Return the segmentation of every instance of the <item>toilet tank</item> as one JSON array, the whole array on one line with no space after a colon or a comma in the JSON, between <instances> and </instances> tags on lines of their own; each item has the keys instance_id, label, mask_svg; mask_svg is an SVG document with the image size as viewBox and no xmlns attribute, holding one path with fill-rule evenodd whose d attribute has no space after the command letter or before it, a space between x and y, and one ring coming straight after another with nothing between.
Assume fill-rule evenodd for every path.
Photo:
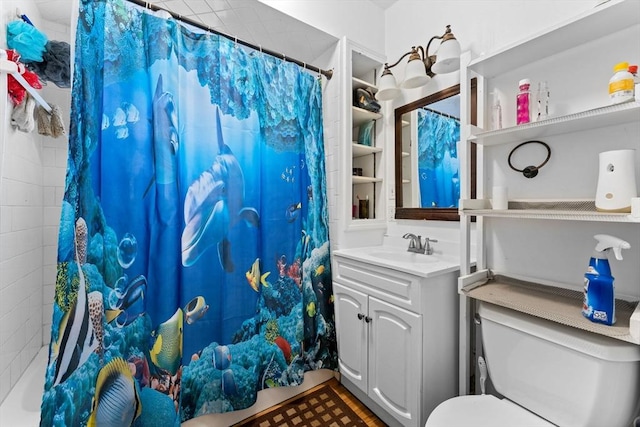
<instances>
[{"instance_id":1,"label":"toilet tank","mask_svg":"<svg viewBox=\"0 0 640 427\"><path fill-rule=\"evenodd\" d=\"M491 304L480 302L479 313L481 318L482 338L489 376L496 390L507 398L543 418L559 426L602 427L625 427L633 425L633 421L640 411L640 346L573 328Z\"/></svg>"}]
</instances>

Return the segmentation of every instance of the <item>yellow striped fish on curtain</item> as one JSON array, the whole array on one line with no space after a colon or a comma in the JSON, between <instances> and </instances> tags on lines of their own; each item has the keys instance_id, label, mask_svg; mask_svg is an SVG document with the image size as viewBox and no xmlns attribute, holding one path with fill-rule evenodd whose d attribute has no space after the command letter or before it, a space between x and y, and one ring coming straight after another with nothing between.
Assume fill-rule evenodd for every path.
<instances>
[{"instance_id":1,"label":"yellow striped fish on curtain","mask_svg":"<svg viewBox=\"0 0 640 427\"><path fill-rule=\"evenodd\" d=\"M338 368L331 277L320 80L297 66L238 45L223 37L194 29L123 0L81 0L78 21L68 163L58 245L58 262L49 361L46 373L41 425L170 426L203 414L237 410L252 406L260 389L301 384L305 370Z\"/></svg>"}]
</instances>

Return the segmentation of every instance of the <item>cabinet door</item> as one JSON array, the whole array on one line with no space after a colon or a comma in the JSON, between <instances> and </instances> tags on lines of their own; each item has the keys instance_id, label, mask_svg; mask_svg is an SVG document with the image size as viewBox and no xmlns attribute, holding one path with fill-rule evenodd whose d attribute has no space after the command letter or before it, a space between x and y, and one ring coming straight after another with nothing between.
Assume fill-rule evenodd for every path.
<instances>
[{"instance_id":1,"label":"cabinet door","mask_svg":"<svg viewBox=\"0 0 640 427\"><path fill-rule=\"evenodd\" d=\"M335 302L335 312L337 331L337 338L340 373L367 394L367 345L369 332L364 319L368 312L368 304L367 295L334 282L333 287Z\"/></svg>"},{"instance_id":2,"label":"cabinet door","mask_svg":"<svg viewBox=\"0 0 640 427\"><path fill-rule=\"evenodd\" d=\"M420 388L422 349L422 316L405 310L370 296L369 301L370 330L369 353L369 396L405 426L420 426L420 400L421 392Z\"/></svg>"}]
</instances>

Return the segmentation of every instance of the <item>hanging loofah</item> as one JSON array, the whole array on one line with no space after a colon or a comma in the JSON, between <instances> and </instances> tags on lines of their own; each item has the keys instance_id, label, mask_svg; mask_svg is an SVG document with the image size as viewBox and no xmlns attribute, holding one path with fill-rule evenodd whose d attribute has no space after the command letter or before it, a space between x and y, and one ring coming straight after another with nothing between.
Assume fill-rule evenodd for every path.
<instances>
[{"instance_id":1,"label":"hanging loofah","mask_svg":"<svg viewBox=\"0 0 640 427\"><path fill-rule=\"evenodd\" d=\"M7 23L7 46L11 49L17 50L20 54L22 62L26 63L33 62L42 62L46 44L48 42L46 35L41 32L33 26L21 20L15 20Z\"/></svg>"},{"instance_id":2,"label":"hanging loofah","mask_svg":"<svg viewBox=\"0 0 640 427\"><path fill-rule=\"evenodd\" d=\"M46 45L46 49L44 53L42 62L35 62L27 64L27 68L36 73L42 80L51 82L62 88L68 88L71 86L70 81L70 46L68 43L59 41L49 41Z\"/></svg>"},{"instance_id":3,"label":"hanging loofah","mask_svg":"<svg viewBox=\"0 0 640 427\"><path fill-rule=\"evenodd\" d=\"M52 105L51 120L50 119L52 135L55 139L65 134L65 129L60 108L56 105Z\"/></svg>"},{"instance_id":4,"label":"hanging loofah","mask_svg":"<svg viewBox=\"0 0 640 427\"><path fill-rule=\"evenodd\" d=\"M38 134L46 136L52 136L51 122L51 118L49 113L41 106L36 107L35 115L37 126Z\"/></svg>"}]
</instances>

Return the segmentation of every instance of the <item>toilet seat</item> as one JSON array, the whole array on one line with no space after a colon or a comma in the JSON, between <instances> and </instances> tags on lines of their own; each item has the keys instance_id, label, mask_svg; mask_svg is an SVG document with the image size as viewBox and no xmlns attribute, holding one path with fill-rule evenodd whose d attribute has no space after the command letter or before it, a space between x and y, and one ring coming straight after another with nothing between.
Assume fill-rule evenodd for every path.
<instances>
[{"instance_id":1,"label":"toilet seat","mask_svg":"<svg viewBox=\"0 0 640 427\"><path fill-rule=\"evenodd\" d=\"M438 405L430 415L424 427L462 427L466 426L483 427L511 427L516 426L539 427L554 427L554 425L519 406L505 399L500 399L492 395L470 395L452 398Z\"/></svg>"}]
</instances>

